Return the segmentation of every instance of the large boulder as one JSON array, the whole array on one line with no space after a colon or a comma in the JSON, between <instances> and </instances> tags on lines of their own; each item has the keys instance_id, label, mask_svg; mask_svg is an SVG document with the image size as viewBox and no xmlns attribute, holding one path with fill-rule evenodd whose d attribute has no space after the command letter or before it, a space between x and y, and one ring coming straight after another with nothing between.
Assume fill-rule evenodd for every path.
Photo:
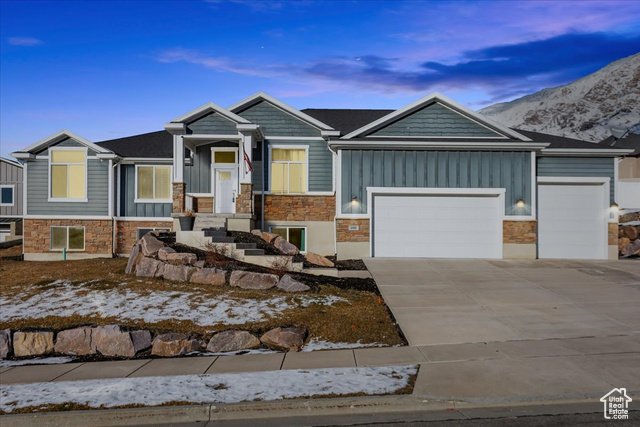
<instances>
[{"instance_id":1,"label":"large boulder","mask_svg":"<svg viewBox=\"0 0 640 427\"><path fill-rule=\"evenodd\" d=\"M163 272L164 263L155 259L146 257L142 257L136 266L135 269L136 276L143 277L158 277L162 276Z\"/></svg>"},{"instance_id":2,"label":"large boulder","mask_svg":"<svg viewBox=\"0 0 640 427\"><path fill-rule=\"evenodd\" d=\"M280 236L278 236L273 243L273 245L277 247L282 253L289 255L295 255L299 253L299 252L298 248Z\"/></svg>"},{"instance_id":3,"label":"large boulder","mask_svg":"<svg viewBox=\"0 0 640 427\"><path fill-rule=\"evenodd\" d=\"M89 327L83 327L61 331L57 335L54 348L57 353L61 353L75 355L87 355L96 353L96 346L92 339L93 332L93 328Z\"/></svg>"},{"instance_id":4,"label":"large boulder","mask_svg":"<svg viewBox=\"0 0 640 427\"><path fill-rule=\"evenodd\" d=\"M165 246L158 250L158 254L157 255L158 259L162 261L166 261L167 260L167 256L171 254L175 254L176 252L175 250L169 247Z\"/></svg>"},{"instance_id":5,"label":"large boulder","mask_svg":"<svg viewBox=\"0 0 640 427\"><path fill-rule=\"evenodd\" d=\"M310 263L316 265L326 267L334 267L335 265L333 262L326 258L318 254L310 252L308 252L305 256L306 260Z\"/></svg>"},{"instance_id":6,"label":"large boulder","mask_svg":"<svg viewBox=\"0 0 640 427\"><path fill-rule=\"evenodd\" d=\"M166 255L166 261L171 264L178 265L192 265L196 263L198 259L196 254L190 253L170 253Z\"/></svg>"},{"instance_id":7,"label":"large boulder","mask_svg":"<svg viewBox=\"0 0 640 427\"><path fill-rule=\"evenodd\" d=\"M278 234L266 232L262 232L260 236L263 240L269 243L271 243L280 236Z\"/></svg>"},{"instance_id":8,"label":"large boulder","mask_svg":"<svg viewBox=\"0 0 640 427\"><path fill-rule=\"evenodd\" d=\"M164 357L172 357L184 355L192 352L204 350L204 344L199 340L188 337L186 334L173 332L159 335L153 340L151 354Z\"/></svg>"},{"instance_id":9,"label":"large boulder","mask_svg":"<svg viewBox=\"0 0 640 427\"><path fill-rule=\"evenodd\" d=\"M21 357L28 356L37 356L50 353L54 350L53 332L15 332L13 336L13 349L15 356Z\"/></svg>"},{"instance_id":10,"label":"large boulder","mask_svg":"<svg viewBox=\"0 0 640 427\"><path fill-rule=\"evenodd\" d=\"M151 233L147 233L146 235L142 237L141 241L141 245L142 253L145 257L153 257L157 256L159 250L164 247L164 243L159 240Z\"/></svg>"},{"instance_id":11,"label":"large boulder","mask_svg":"<svg viewBox=\"0 0 640 427\"><path fill-rule=\"evenodd\" d=\"M287 275L282 276L277 284L277 288L283 291L288 292L302 292L309 291L311 288L305 284L295 279L291 275L285 274Z\"/></svg>"},{"instance_id":12,"label":"large boulder","mask_svg":"<svg viewBox=\"0 0 640 427\"><path fill-rule=\"evenodd\" d=\"M168 280L179 281L189 281L190 277L197 271L197 268L183 265L179 265L165 264L162 271L162 277Z\"/></svg>"},{"instance_id":13,"label":"large boulder","mask_svg":"<svg viewBox=\"0 0 640 427\"><path fill-rule=\"evenodd\" d=\"M202 268L193 273L190 279L190 282L195 283L213 285L217 286L220 285L224 285L226 282L226 271L224 270L212 268Z\"/></svg>"},{"instance_id":14,"label":"large boulder","mask_svg":"<svg viewBox=\"0 0 640 427\"><path fill-rule=\"evenodd\" d=\"M279 280L277 275L236 270L231 273L230 280L230 285L233 286L245 289L269 289L275 287Z\"/></svg>"},{"instance_id":15,"label":"large boulder","mask_svg":"<svg viewBox=\"0 0 640 427\"><path fill-rule=\"evenodd\" d=\"M300 351L303 345L306 334L306 330L301 327L289 327L285 328L276 328L269 331L260 337L260 341L268 347L284 351Z\"/></svg>"},{"instance_id":16,"label":"large boulder","mask_svg":"<svg viewBox=\"0 0 640 427\"><path fill-rule=\"evenodd\" d=\"M4 359L8 357L12 353L13 349L12 347L11 332L8 328L5 330L0 330L0 359Z\"/></svg>"},{"instance_id":17,"label":"large boulder","mask_svg":"<svg viewBox=\"0 0 640 427\"><path fill-rule=\"evenodd\" d=\"M141 253L141 245L140 240L133 245L131 250L129 258L128 263L125 270L125 274L131 274L135 273L136 267L140 260L143 256Z\"/></svg>"},{"instance_id":18,"label":"large boulder","mask_svg":"<svg viewBox=\"0 0 640 427\"><path fill-rule=\"evenodd\" d=\"M234 330L230 330L215 334L210 340L207 346L207 351L215 353L224 352L229 352L250 349L258 347L260 344L260 340L250 333L246 331Z\"/></svg>"},{"instance_id":19,"label":"large boulder","mask_svg":"<svg viewBox=\"0 0 640 427\"><path fill-rule=\"evenodd\" d=\"M251 234L252 234L256 236L261 237L262 233L263 232L259 229L253 229L252 231L251 229Z\"/></svg>"},{"instance_id":20,"label":"large boulder","mask_svg":"<svg viewBox=\"0 0 640 427\"><path fill-rule=\"evenodd\" d=\"M150 346L151 342L151 335L149 331L136 331L131 333L124 331L117 325L108 325L95 328L92 335L97 351L106 356L133 357L140 351L144 350Z\"/></svg>"}]
</instances>

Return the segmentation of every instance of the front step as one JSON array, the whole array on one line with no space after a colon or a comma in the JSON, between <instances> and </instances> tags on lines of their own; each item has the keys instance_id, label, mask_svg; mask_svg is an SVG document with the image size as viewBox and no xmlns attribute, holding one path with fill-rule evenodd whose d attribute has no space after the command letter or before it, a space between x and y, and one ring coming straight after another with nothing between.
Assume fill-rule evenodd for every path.
<instances>
[{"instance_id":1,"label":"front step","mask_svg":"<svg viewBox=\"0 0 640 427\"><path fill-rule=\"evenodd\" d=\"M245 249L244 251L244 255L247 256L260 256L265 255L265 253L263 249Z\"/></svg>"},{"instance_id":2,"label":"front step","mask_svg":"<svg viewBox=\"0 0 640 427\"><path fill-rule=\"evenodd\" d=\"M227 219L215 216L212 214L197 213L193 229L193 231L202 231L206 229L213 229L227 232L226 231Z\"/></svg>"}]
</instances>

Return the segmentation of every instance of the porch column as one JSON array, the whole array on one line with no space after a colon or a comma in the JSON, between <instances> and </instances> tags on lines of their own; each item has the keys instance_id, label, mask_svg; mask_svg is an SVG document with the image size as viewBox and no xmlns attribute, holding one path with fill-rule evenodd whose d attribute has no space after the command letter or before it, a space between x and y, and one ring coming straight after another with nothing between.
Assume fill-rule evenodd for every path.
<instances>
[{"instance_id":1,"label":"porch column","mask_svg":"<svg viewBox=\"0 0 640 427\"><path fill-rule=\"evenodd\" d=\"M173 135L173 175L172 179L173 201L172 213L183 213L185 209L185 195L186 185L184 181L184 141L182 135Z\"/></svg>"}]
</instances>

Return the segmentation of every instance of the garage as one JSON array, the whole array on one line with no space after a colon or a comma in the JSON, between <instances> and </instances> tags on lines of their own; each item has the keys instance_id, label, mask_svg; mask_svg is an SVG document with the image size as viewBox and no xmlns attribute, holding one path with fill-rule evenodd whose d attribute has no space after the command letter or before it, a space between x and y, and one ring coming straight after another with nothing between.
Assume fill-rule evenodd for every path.
<instances>
[{"instance_id":1,"label":"garage","mask_svg":"<svg viewBox=\"0 0 640 427\"><path fill-rule=\"evenodd\" d=\"M609 211L609 184L608 179L592 179L586 178L567 183L567 179L538 178L538 258L588 259L607 259L607 226Z\"/></svg>"},{"instance_id":2,"label":"garage","mask_svg":"<svg viewBox=\"0 0 640 427\"><path fill-rule=\"evenodd\" d=\"M377 257L472 258L502 258L502 218L504 214L504 190L496 189L461 189L456 193L438 192L424 194L414 193L372 194L373 215L372 234L372 256Z\"/></svg>"}]
</instances>

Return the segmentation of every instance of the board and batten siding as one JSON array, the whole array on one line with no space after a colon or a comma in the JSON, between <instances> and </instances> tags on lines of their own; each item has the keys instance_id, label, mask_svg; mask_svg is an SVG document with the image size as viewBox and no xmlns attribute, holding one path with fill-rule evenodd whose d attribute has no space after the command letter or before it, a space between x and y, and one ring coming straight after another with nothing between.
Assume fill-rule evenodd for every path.
<instances>
[{"instance_id":1,"label":"board and batten siding","mask_svg":"<svg viewBox=\"0 0 640 427\"><path fill-rule=\"evenodd\" d=\"M277 107L265 101L261 101L236 114L255 124L259 125L264 135L269 136L309 137L321 135L321 131Z\"/></svg>"},{"instance_id":2,"label":"board and batten siding","mask_svg":"<svg viewBox=\"0 0 640 427\"><path fill-rule=\"evenodd\" d=\"M569 157L537 157L537 175L541 177L610 177L610 201L612 204L615 200L615 165L616 159L611 157L603 158Z\"/></svg>"},{"instance_id":3,"label":"board and batten siding","mask_svg":"<svg viewBox=\"0 0 640 427\"><path fill-rule=\"evenodd\" d=\"M212 193L211 187L212 183L211 171L212 165L212 148L238 148L238 143L227 141L221 141L219 142L197 146L193 158L193 164L185 166L185 180L187 193ZM241 152L238 159L242 161Z\"/></svg>"},{"instance_id":4,"label":"board and batten siding","mask_svg":"<svg viewBox=\"0 0 640 427\"><path fill-rule=\"evenodd\" d=\"M37 159L27 164L27 215L59 215L104 216L108 215L108 183L109 161L87 158L87 202L49 202L49 164L48 159Z\"/></svg>"},{"instance_id":5,"label":"board and batten siding","mask_svg":"<svg viewBox=\"0 0 640 427\"><path fill-rule=\"evenodd\" d=\"M127 164L121 165L120 194L120 211L118 215L128 217L158 217L167 218L171 216L172 208L172 203L135 203L135 165Z\"/></svg>"},{"instance_id":6,"label":"board and batten siding","mask_svg":"<svg viewBox=\"0 0 640 427\"><path fill-rule=\"evenodd\" d=\"M187 125L187 134L208 134L231 135L237 134L237 130L236 123L225 118L216 113L210 113L188 124Z\"/></svg>"},{"instance_id":7,"label":"board and batten siding","mask_svg":"<svg viewBox=\"0 0 640 427\"><path fill-rule=\"evenodd\" d=\"M8 185L13 186L13 206L0 206L0 216L9 217L17 217L22 216L23 204L23 168L14 164L0 160L0 185Z\"/></svg>"},{"instance_id":8,"label":"board and batten siding","mask_svg":"<svg viewBox=\"0 0 640 427\"><path fill-rule=\"evenodd\" d=\"M342 150L341 179L341 194L342 214L367 214L367 187L459 188L505 188L505 215L530 215L531 193L531 153L523 151L513 152L445 151L379 150ZM516 210L515 203L520 197L526 202L525 208ZM357 197L358 204L351 203L353 197Z\"/></svg>"},{"instance_id":9,"label":"board and batten siding","mask_svg":"<svg viewBox=\"0 0 640 427\"><path fill-rule=\"evenodd\" d=\"M333 191L333 181L332 177L333 157L324 140L302 140L298 141L269 139L264 141L262 158L267 161L255 160L252 162L254 169L252 177L252 182L254 186L254 191L262 191L262 170L263 164L266 164L265 174L266 186L265 191L270 191L269 178L270 167L267 163L269 158L269 147L276 146L308 146L308 192L329 192Z\"/></svg>"}]
</instances>

